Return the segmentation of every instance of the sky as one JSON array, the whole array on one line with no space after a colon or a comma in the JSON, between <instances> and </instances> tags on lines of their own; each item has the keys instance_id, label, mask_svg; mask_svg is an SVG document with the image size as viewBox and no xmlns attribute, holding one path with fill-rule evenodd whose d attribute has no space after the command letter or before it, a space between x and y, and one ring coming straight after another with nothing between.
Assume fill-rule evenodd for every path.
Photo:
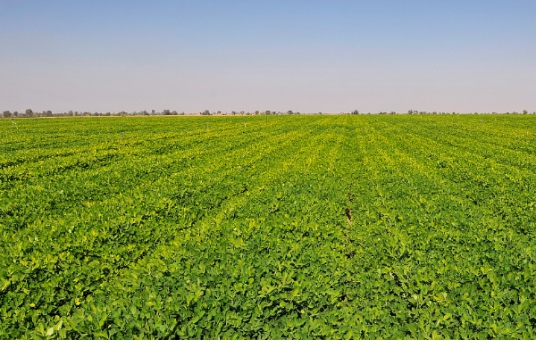
<instances>
[{"instance_id":1,"label":"sky","mask_svg":"<svg viewBox=\"0 0 536 341\"><path fill-rule=\"evenodd\" d=\"M448 112L489 112L536 111L536 0L353 0L242 0L197 0L191 1L121 0L0 0L0 110L68 111L113 112L169 109L187 113L203 111L287 111L336 113L357 110L361 112L406 112L410 110Z\"/></svg>"}]
</instances>

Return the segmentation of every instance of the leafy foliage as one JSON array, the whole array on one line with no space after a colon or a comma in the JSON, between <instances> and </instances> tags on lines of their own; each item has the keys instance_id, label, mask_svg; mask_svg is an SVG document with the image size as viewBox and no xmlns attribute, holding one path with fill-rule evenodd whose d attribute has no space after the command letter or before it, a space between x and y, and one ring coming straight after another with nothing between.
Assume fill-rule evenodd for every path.
<instances>
[{"instance_id":1,"label":"leafy foliage","mask_svg":"<svg viewBox=\"0 0 536 341\"><path fill-rule=\"evenodd\" d=\"M535 338L536 304L536 212L536 170L535 118L528 116L344 116L200 117L117 118L26 120L0 122L0 339L97 338L272 338L422 338Z\"/></svg>"}]
</instances>

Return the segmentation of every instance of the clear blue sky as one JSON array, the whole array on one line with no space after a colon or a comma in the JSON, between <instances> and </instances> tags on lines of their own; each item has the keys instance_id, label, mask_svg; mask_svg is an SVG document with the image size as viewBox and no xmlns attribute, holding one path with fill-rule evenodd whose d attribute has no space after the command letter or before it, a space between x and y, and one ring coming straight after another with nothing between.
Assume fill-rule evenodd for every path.
<instances>
[{"instance_id":1,"label":"clear blue sky","mask_svg":"<svg viewBox=\"0 0 536 341\"><path fill-rule=\"evenodd\" d=\"M459 0L423 1L401 0L339 1L289 0L197 1L0 0L0 110L105 111L174 110L186 112L260 110L315 112L346 112L356 109L365 112L418 110L472 112L536 111L536 0Z\"/></svg>"}]
</instances>

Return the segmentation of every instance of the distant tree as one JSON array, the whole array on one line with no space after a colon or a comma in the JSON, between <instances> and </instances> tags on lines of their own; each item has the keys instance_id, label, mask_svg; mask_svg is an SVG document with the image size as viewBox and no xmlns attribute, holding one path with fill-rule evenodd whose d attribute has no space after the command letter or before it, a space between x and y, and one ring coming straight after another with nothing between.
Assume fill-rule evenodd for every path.
<instances>
[{"instance_id":1,"label":"distant tree","mask_svg":"<svg viewBox=\"0 0 536 341\"><path fill-rule=\"evenodd\" d=\"M358 110L354 110L354 112L353 110L351 114L354 115L359 115L359 111Z\"/></svg>"},{"instance_id":2,"label":"distant tree","mask_svg":"<svg viewBox=\"0 0 536 341\"><path fill-rule=\"evenodd\" d=\"M28 117L35 117L35 116L34 112L30 109L26 109L25 114Z\"/></svg>"},{"instance_id":3,"label":"distant tree","mask_svg":"<svg viewBox=\"0 0 536 341\"><path fill-rule=\"evenodd\" d=\"M168 109L162 111L163 116L164 115L170 115L171 114L170 110L166 110Z\"/></svg>"},{"instance_id":4,"label":"distant tree","mask_svg":"<svg viewBox=\"0 0 536 341\"><path fill-rule=\"evenodd\" d=\"M528 114L528 111L527 110L523 110L523 114L526 114L524 115Z\"/></svg>"},{"instance_id":5,"label":"distant tree","mask_svg":"<svg viewBox=\"0 0 536 341\"><path fill-rule=\"evenodd\" d=\"M287 114L292 115L293 113L293 111L292 110L289 110L288 109Z\"/></svg>"},{"instance_id":6,"label":"distant tree","mask_svg":"<svg viewBox=\"0 0 536 341\"><path fill-rule=\"evenodd\" d=\"M210 115L210 111L208 110L206 110L200 113L202 115Z\"/></svg>"},{"instance_id":7,"label":"distant tree","mask_svg":"<svg viewBox=\"0 0 536 341\"><path fill-rule=\"evenodd\" d=\"M4 117L8 118L12 116L11 112L7 110L5 111L3 111L3 117Z\"/></svg>"}]
</instances>

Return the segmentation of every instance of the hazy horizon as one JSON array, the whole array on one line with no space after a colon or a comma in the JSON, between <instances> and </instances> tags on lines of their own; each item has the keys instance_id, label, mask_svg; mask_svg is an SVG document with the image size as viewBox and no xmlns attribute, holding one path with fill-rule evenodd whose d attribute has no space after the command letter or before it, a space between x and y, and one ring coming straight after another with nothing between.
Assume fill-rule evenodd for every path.
<instances>
[{"instance_id":1,"label":"hazy horizon","mask_svg":"<svg viewBox=\"0 0 536 341\"><path fill-rule=\"evenodd\" d=\"M362 112L405 112L409 110L447 112L536 112L536 24L532 21L536 10L536 2L528 0L488 1L291 1L58 1L0 0L0 110L20 111L31 110L108 112L170 109L187 113L205 111L285 111L338 113L358 110Z\"/></svg>"}]
</instances>

